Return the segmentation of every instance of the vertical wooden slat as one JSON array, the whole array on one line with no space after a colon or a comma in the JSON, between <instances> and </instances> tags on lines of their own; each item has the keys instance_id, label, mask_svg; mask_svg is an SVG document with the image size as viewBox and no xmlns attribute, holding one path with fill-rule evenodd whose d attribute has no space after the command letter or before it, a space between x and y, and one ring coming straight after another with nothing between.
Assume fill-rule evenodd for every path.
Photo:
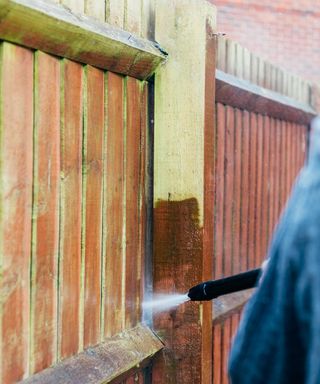
<instances>
[{"instance_id":1,"label":"vertical wooden slat","mask_svg":"<svg viewBox=\"0 0 320 384\"><path fill-rule=\"evenodd\" d=\"M84 121L85 126L84 145L85 150L83 162L84 170L84 188L85 212L84 217L85 223L84 234L84 255L85 259L84 272L84 347L95 344L99 341L100 327L100 309L101 305L100 298L101 282L100 277L101 273L102 217L102 186L104 131L104 72L87 65L86 70L86 101Z\"/></svg>"},{"instance_id":2,"label":"vertical wooden slat","mask_svg":"<svg viewBox=\"0 0 320 384\"><path fill-rule=\"evenodd\" d=\"M32 138L33 122L33 56L32 51L3 42L0 46L0 150L1 155L0 168L0 222L1 228L0 255L1 279L0 283L1 303L0 321L1 331L1 354L2 374L0 380L4 384L11 383L21 380L27 372L28 362L29 301L29 270L31 243L32 172L32 160L33 142Z\"/></svg>"},{"instance_id":3,"label":"vertical wooden slat","mask_svg":"<svg viewBox=\"0 0 320 384\"><path fill-rule=\"evenodd\" d=\"M244 71L243 75L245 80L250 81L251 67L251 56L249 51L245 48L244 47L243 54L243 65Z\"/></svg>"},{"instance_id":4,"label":"vertical wooden slat","mask_svg":"<svg viewBox=\"0 0 320 384\"><path fill-rule=\"evenodd\" d=\"M141 31L141 15L142 3L141 5L142 0L126 0L126 7L124 25L124 29L138 35L140 35Z\"/></svg>"},{"instance_id":5,"label":"vertical wooden slat","mask_svg":"<svg viewBox=\"0 0 320 384\"><path fill-rule=\"evenodd\" d=\"M154 0L140 0L142 1L141 12L141 36L148 39L154 40L155 30L154 32L155 26L155 4Z\"/></svg>"},{"instance_id":6,"label":"vertical wooden slat","mask_svg":"<svg viewBox=\"0 0 320 384\"><path fill-rule=\"evenodd\" d=\"M215 233L215 270L214 272L215 278L221 277L223 273L223 251L224 217L224 168L225 146L225 115L224 106L221 104L217 104L216 114L217 118L217 122L216 123L217 127L216 148L216 185L215 204L216 210Z\"/></svg>"},{"instance_id":7,"label":"vertical wooden slat","mask_svg":"<svg viewBox=\"0 0 320 384\"><path fill-rule=\"evenodd\" d=\"M63 66L61 118L62 122L61 141L61 191L60 204L61 208L60 221L60 257L59 268L60 272L59 281L59 339L60 357L64 358L78 352L79 344L79 328L81 253L81 226L82 174L82 76L82 66L64 59Z\"/></svg>"},{"instance_id":8,"label":"vertical wooden slat","mask_svg":"<svg viewBox=\"0 0 320 384\"><path fill-rule=\"evenodd\" d=\"M264 152L263 143L263 119L262 115L258 115L257 122L257 169L256 176L257 174L256 187L256 195L255 197L256 201L255 216L256 220L255 229L255 266L259 266L261 264L262 254L261 244L262 242L262 229L263 227L261 219L262 197L263 168L263 156Z\"/></svg>"},{"instance_id":9,"label":"vertical wooden slat","mask_svg":"<svg viewBox=\"0 0 320 384\"><path fill-rule=\"evenodd\" d=\"M236 44L236 48L235 46L236 52L236 60L235 75L240 78L243 78L243 48L240 44Z\"/></svg>"},{"instance_id":10,"label":"vertical wooden slat","mask_svg":"<svg viewBox=\"0 0 320 384\"><path fill-rule=\"evenodd\" d=\"M223 336L222 343L223 347L222 356L222 371L221 375L222 377L221 384L228 384L229 380L228 379L227 369L229 352L230 348L230 344L231 324L231 319L230 317L224 321L223 328Z\"/></svg>"},{"instance_id":11,"label":"vertical wooden slat","mask_svg":"<svg viewBox=\"0 0 320 384\"><path fill-rule=\"evenodd\" d=\"M286 201L287 201L290 195L292 185L292 181L290 175L290 170L291 166L290 162L291 142L290 131L291 127L291 123L287 123L286 126L286 161Z\"/></svg>"},{"instance_id":12,"label":"vertical wooden slat","mask_svg":"<svg viewBox=\"0 0 320 384\"><path fill-rule=\"evenodd\" d=\"M256 180L257 162L257 115L251 112L250 117L250 149L249 172L250 176L249 211L249 230L248 245L249 265L249 269L254 268L255 264L255 254L256 248L255 243L256 221L256 208L257 186Z\"/></svg>"},{"instance_id":13,"label":"vertical wooden slat","mask_svg":"<svg viewBox=\"0 0 320 384\"><path fill-rule=\"evenodd\" d=\"M264 117L263 132L263 169L262 204L262 232L261 247L262 257L265 258L268 246L269 232L269 222L270 200L269 201L270 193L270 118L267 116Z\"/></svg>"},{"instance_id":14,"label":"vertical wooden slat","mask_svg":"<svg viewBox=\"0 0 320 384\"><path fill-rule=\"evenodd\" d=\"M281 155L281 170L280 168L281 174L280 178L281 180L281 205L280 212L282 211L286 200L286 188L285 184L286 178L286 154L287 150L286 143L286 127L287 123L283 120L281 123L281 147L280 151Z\"/></svg>"},{"instance_id":15,"label":"vertical wooden slat","mask_svg":"<svg viewBox=\"0 0 320 384\"><path fill-rule=\"evenodd\" d=\"M243 175L241 167L242 155L242 141L243 139L242 134L243 130L242 123L242 111L236 108L235 113L235 144L234 151L235 155L234 178L234 219L233 223L234 237L234 253L233 268L232 273L239 273L241 270L241 239L242 231L241 202L241 184Z\"/></svg>"},{"instance_id":16,"label":"vertical wooden slat","mask_svg":"<svg viewBox=\"0 0 320 384\"><path fill-rule=\"evenodd\" d=\"M269 238L271 239L272 234L274 229L275 221L275 207L274 209L275 201L275 177L276 173L275 150L275 138L276 130L275 121L272 117L270 120L270 129L269 144L270 150L269 163Z\"/></svg>"},{"instance_id":17,"label":"vertical wooden slat","mask_svg":"<svg viewBox=\"0 0 320 384\"><path fill-rule=\"evenodd\" d=\"M213 332L213 384L220 383L221 383L221 341L222 343L221 336L222 332L221 331L221 326L221 324L214 325Z\"/></svg>"},{"instance_id":18,"label":"vertical wooden slat","mask_svg":"<svg viewBox=\"0 0 320 384\"><path fill-rule=\"evenodd\" d=\"M227 39L223 37L219 36L217 42L217 68L221 70L226 72L226 63L227 47Z\"/></svg>"},{"instance_id":19,"label":"vertical wooden slat","mask_svg":"<svg viewBox=\"0 0 320 384\"><path fill-rule=\"evenodd\" d=\"M90 16L102 22L104 22L106 13L105 6L105 0L84 0L84 11L87 16Z\"/></svg>"},{"instance_id":20,"label":"vertical wooden slat","mask_svg":"<svg viewBox=\"0 0 320 384\"><path fill-rule=\"evenodd\" d=\"M225 141L225 165L224 176L225 174L224 195L224 242L223 265L223 272L225 276L232 274L233 242L233 203L234 161L234 113L231 107L225 107L226 119L226 124L225 128L226 132Z\"/></svg>"},{"instance_id":21,"label":"vertical wooden slat","mask_svg":"<svg viewBox=\"0 0 320 384\"><path fill-rule=\"evenodd\" d=\"M249 242L248 244L249 236L249 212L250 190L250 186L249 182L250 178L249 174L250 162L250 119L248 111L242 111L242 149L241 154L242 158L241 167L241 211L241 256L240 254L241 270L243 271L249 268Z\"/></svg>"},{"instance_id":22,"label":"vertical wooden slat","mask_svg":"<svg viewBox=\"0 0 320 384\"><path fill-rule=\"evenodd\" d=\"M124 296L123 277L125 272L125 268L123 254L123 245L124 185L124 109L123 101L124 95L123 77L112 73L108 73L108 118L106 180L107 195L106 208L106 224L107 234L106 247L105 288L106 292L105 299L105 336L110 336L117 333L122 330L124 318Z\"/></svg>"},{"instance_id":23,"label":"vertical wooden slat","mask_svg":"<svg viewBox=\"0 0 320 384\"><path fill-rule=\"evenodd\" d=\"M106 21L111 24L120 28L124 28L125 12L125 4L126 4L125 0L106 0Z\"/></svg>"},{"instance_id":24,"label":"vertical wooden slat","mask_svg":"<svg viewBox=\"0 0 320 384\"><path fill-rule=\"evenodd\" d=\"M60 170L60 63L58 59L40 52L35 53L35 95L34 170L33 217L32 281L31 290L32 301L31 306L31 372L37 372L53 364L56 358L57 315L57 260L59 245L59 192Z\"/></svg>"},{"instance_id":25,"label":"vertical wooden slat","mask_svg":"<svg viewBox=\"0 0 320 384\"><path fill-rule=\"evenodd\" d=\"M281 183L281 122L278 120L276 120L275 125L274 143L275 147L275 165L274 169L275 173L275 188L274 213L274 217L275 223L277 223L279 218L281 203L281 191L280 187Z\"/></svg>"},{"instance_id":26,"label":"vertical wooden slat","mask_svg":"<svg viewBox=\"0 0 320 384\"><path fill-rule=\"evenodd\" d=\"M145 277L146 269L146 265L149 260L147 260L149 249L147 249L147 211L148 207L147 202L150 187L149 183L152 176L147 173L149 169L151 160L148 155L149 148L148 139L148 102L149 98L148 93L148 82L143 82L141 87L140 96L140 122L141 126L140 133L140 159L139 182L139 247L137 265L137 278L139 286L138 300L137 304L138 312L138 318L142 319L142 302L144 297L146 282Z\"/></svg>"},{"instance_id":27,"label":"vertical wooden slat","mask_svg":"<svg viewBox=\"0 0 320 384\"><path fill-rule=\"evenodd\" d=\"M138 277L139 241L139 191L140 157L140 131L141 127L140 104L140 86L138 81L132 78L127 78L127 90L126 94L127 100L127 121L126 144L126 260L125 299L126 303L125 314L125 324L126 328L132 327L137 323L138 317L138 311L137 304L139 297Z\"/></svg>"},{"instance_id":28,"label":"vertical wooden slat","mask_svg":"<svg viewBox=\"0 0 320 384\"><path fill-rule=\"evenodd\" d=\"M226 49L227 49L226 62L226 69L227 73L234 75L235 75L236 61L236 43L232 40L228 39Z\"/></svg>"}]
</instances>

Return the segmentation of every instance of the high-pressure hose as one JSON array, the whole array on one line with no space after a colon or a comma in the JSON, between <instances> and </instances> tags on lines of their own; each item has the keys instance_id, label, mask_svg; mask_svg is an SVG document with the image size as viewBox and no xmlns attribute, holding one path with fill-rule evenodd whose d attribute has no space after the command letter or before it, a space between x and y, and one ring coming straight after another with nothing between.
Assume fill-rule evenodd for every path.
<instances>
[{"instance_id":1,"label":"high-pressure hose","mask_svg":"<svg viewBox=\"0 0 320 384\"><path fill-rule=\"evenodd\" d=\"M188 293L188 297L193 301L204 301L211 300L220 296L223 295L243 290L253 288L256 284L261 273L261 268L257 268L249 271L228 277L210 281L203 282L191 288Z\"/></svg>"}]
</instances>

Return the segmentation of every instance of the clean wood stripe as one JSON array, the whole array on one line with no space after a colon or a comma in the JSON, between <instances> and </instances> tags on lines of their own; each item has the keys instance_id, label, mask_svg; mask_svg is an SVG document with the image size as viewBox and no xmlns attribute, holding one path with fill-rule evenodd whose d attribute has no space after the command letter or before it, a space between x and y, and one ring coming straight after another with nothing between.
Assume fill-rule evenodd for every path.
<instances>
[{"instance_id":1,"label":"clean wood stripe","mask_svg":"<svg viewBox=\"0 0 320 384\"><path fill-rule=\"evenodd\" d=\"M155 354L161 350L164 346L157 336L148 328L142 325L138 326L108 339L103 343L95 347L86 349L84 352L65 360L61 363L53 367L51 367L29 378L22 382L24 384L51 384L62 383L75 384L84 383L89 384L121 382L121 376L123 380L132 373L139 371L151 361Z\"/></svg>"},{"instance_id":2,"label":"clean wood stripe","mask_svg":"<svg viewBox=\"0 0 320 384\"><path fill-rule=\"evenodd\" d=\"M165 60L167 55L156 43L143 39L121 29L94 20L85 16L76 15L61 5L52 3L42 0L0 0L0 39L5 40L53 54L115 72L132 76L141 79L145 79L151 76L159 64Z\"/></svg>"},{"instance_id":3,"label":"clean wood stripe","mask_svg":"<svg viewBox=\"0 0 320 384\"><path fill-rule=\"evenodd\" d=\"M272 117L287 121L296 122L302 124L308 124L315 115L317 113L308 105L300 103L290 98L258 86L247 81L239 79L232 75L227 74L219 70L216 70L216 101L227 105L242 109L261 114L266 114Z\"/></svg>"},{"instance_id":4,"label":"clean wood stripe","mask_svg":"<svg viewBox=\"0 0 320 384\"><path fill-rule=\"evenodd\" d=\"M126 134L126 178L125 182L126 186L126 203L125 207L126 219L126 241L125 290L125 324L126 328L130 328L137 324L138 318L138 312L137 303L139 298L138 273L139 247L139 193L140 159L141 116L140 115L140 85L138 81L128 77L126 85L127 110L126 121L127 125Z\"/></svg>"}]
</instances>

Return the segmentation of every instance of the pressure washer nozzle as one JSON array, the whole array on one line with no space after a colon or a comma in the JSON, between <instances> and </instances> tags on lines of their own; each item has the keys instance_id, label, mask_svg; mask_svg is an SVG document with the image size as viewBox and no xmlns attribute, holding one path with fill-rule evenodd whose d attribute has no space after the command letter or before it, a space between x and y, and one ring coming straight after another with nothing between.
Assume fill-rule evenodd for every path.
<instances>
[{"instance_id":1,"label":"pressure washer nozzle","mask_svg":"<svg viewBox=\"0 0 320 384\"><path fill-rule=\"evenodd\" d=\"M261 273L261 269L260 268L252 270L246 272L224 278L216 280L208 281L203 282L191 288L188 293L188 297L193 301L208 301L223 295L247 289L252 288L255 286Z\"/></svg>"}]
</instances>

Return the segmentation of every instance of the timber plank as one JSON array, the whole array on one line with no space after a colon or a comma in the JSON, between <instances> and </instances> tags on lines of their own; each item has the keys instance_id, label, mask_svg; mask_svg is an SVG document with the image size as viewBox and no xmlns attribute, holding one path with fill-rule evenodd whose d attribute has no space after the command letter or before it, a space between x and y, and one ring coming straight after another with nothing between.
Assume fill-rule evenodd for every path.
<instances>
[{"instance_id":1,"label":"timber plank","mask_svg":"<svg viewBox=\"0 0 320 384\"><path fill-rule=\"evenodd\" d=\"M269 138L270 142L269 143L270 148L269 167L269 224L269 239L271 239L275 226L275 207L274 209L275 201L275 187L276 173L275 150L275 119L271 118L270 121L270 134Z\"/></svg>"},{"instance_id":2,"label":"timber plank","mask_svg":"<svg viewBox=\"0 0 320 384\"><path fill-rule=\"evenodd\" d=\"M216 141L216 168L215 183L216 187L215 202L215 210L216 214L215 219L215 229L214 233L215 237L215 274L214 272L215 279L219 278L223 276L223 251L224 243L223 245L224 237L224 169L225 147L225 115L224 106L221 104L217 104L216 111L217 126Z\"/></svg>"},{"instance_id":3,"label":"timber plank","mask_svg":"<svg viewBox=\"0 0 320 384\"><path fill-rule=\"evenodd\" d=\"M241 156L242 160L241 165L241 229L241 252L240 257L241 271L246 271L249 267L249 242L249 208L250 186L249 182L250 152L250 114L246 111L242 111L242 149Z\"/></svg>"},{"instance_id":4,"label":"timber plank","mask_svg":"<svg viewBox=\"0 0 320 384\"><path fill-rule=\"evenodd\" d=\"M34 146L34 182L33 205L33 236L32 267L31 340L32 345L31 352L31 372L37 372L53 364L56 358L57 330L57 265L59 245L59 194L60 172L60 63L58 59L41 52L36 52L35 59L35 123Z\"/></svg>"},{"instance_id":5,"label":"timber plank","mask_svg":"<svg viewBox=\"0 0 320 384\"><path fill-rule=\"evenodd\" d=\"M123 281L125 274L124 245L124 230L123 225L124 219L124 186L125 180L124 157L124 142L125 138L124 134L124 86L122 77L112 73L108 73L108 113L106 175L106 227L107 231L106 238L106 249L105 288L106 292L105 301L105 336L110 336L122 331L124 324L124 290Z\"/></svg>"},{"instance_id":6,"label":"timber plank","mask_svg":"<svg viewBox=\"0 0 320 384\"><path fill-rule=\"evenodd\" d=\"M275 168L274 166L275 174L275 184L274 217L276 223L278 223L281 207L281 122L280 120L276 120L275 125L275 134L274 138L275 152Z\"/></svg>"},{"instance_id":7,"label":"timber plank","mask_svg":"<svg viewBox=\"0 0 320 384\"><path fill-rule=\"evenodd\" d=\"M227 318L224 323L223 325L222 342L223 347L222 352L222 370L221 375L222 381L221 379L221 384L227 384L229 383L227 371L228 359L230 348L230 344L231 324L231 318Z\"/></svg>"},{"instance_id":8,"label":"timber plank","mask_svg":"<svg viewBox=\"0 0 320 384\"><path fill-rule=\"evenodd\" d=\"M224 238L223 269L224 276L231 275L232 271L233 255L233 218L234 200L233 202L234 194L234 129L235 131L234 112L232 107L225 107L226 119L226 123L225 130L226 128L225 145L225 167L224 171L225 179L224 189L225 193L224 200L224 215L225 219L224 224Z\"/></svg>"},{"instance_id":9,"label":"timber plank","mask_svg":"<svg viewBox=\"0 0 320 384\"><path fill-rule=\"evenodd\" d=\"M264 150L263 157L263 175L262 198L262 243L261 241L262 258L265 258L267 255L268 244L269 232L269 227L270 195L270 174L269 176L270 168L270 119L268 116L264 116L263 137L263 146Z\"/></svg>"},{"instance_id":10,"label":"timber plank","mask_svg":"<svg viewBox=\"0 0 320 384\"><path fill-rule=\"evenodd\" d=\"M264 152L263 143L263 116L258 114L257 119L257 162L256 160L257 165L256 198L256 202L255 215L256 219L255 232L255 266L259 266L261 263L263 255L262 254L261 244L262 242L262 226L263 228L261 217L262 203L262 199L263 165L263 156Z\"/></svg>"},{"instance_id":11,"label":"timber plank","mask_svg":"<svg viewBox=\"0 0 320 384\"><path fill-rule=\"evenodd\" d=\"M106 4L106 0L84 0L84 8L85 14L94 18L100 21L101 22L105 22L106 14L106 8L105 10Z\"/></svg>"},{"instance_id":12,"label":"timber plank","mask_svg":"<svg viewBox=\"0 0 320 384\"><path fill-rule=\"evenodd\" d=\"M107 383L120 383L127 377L139 371L150 364L157 353L163 348L163 344L155 334L148 327L139 325L134 328L121 333L94 347L88 348L84 351L61 362L56 365L34 375L22 382L24 384L53 384L62 383L75 384L84 383L88 384Z\"/></svg>"},{"instance_id":13,"label":"timber plank","mask_svg":"<svg viewBox=\"0 0 320 384\"><path fill-rule=\"evenodd\" d=\"M234 239L234 253L233 268L232 273L238 273L242 270L241 259L241 237L242 233L241 216L241 181L243 176L241 171L242 149L242 142L243 138L242 135L243 131L242 122L242 111L236 108L235 113L235 144L234 151L235 155L234 176L234 217L233 221Z\"/></svg>"},{"instance_id":14,"label":"timber plank","mask_svg":"<svg viewBox=\"0 0 320 384\"><path fill-rule=\"evenodd\" d=\"M0 321L1 327L1 373L0 381L5 384L19 381L27 374L28 366L29 299L29 271L31 244L31 222L33 161L32 157L33 145L33 55L32 51L3 42L0 46L0 126L1 138L0 147L1 158L0 165L0 222L1 228L0 255L1 279L0 283L1 303Z\"/></svg>"},{"instance_id":15,"label":"timber plank","mask_svg":"<svg viewBox=\"0 0 320 384\"><path fill-rule=\"evenodd\" d=\"M78 352L79 346L79 325L81 262L81 223L82 179L82 96L83 71L82 65L64 59L62 75L62 92L61 119L62 123L61 142L61 186L60 205L61 209L60 222L61 229L60 236L60 256L59 267L60 271L59 282L59 332L58 337L59 351L59 357L65 358Z\"/></svg>"},{"instance_id":16,"label":"timber plank","mask_svg":"<svg viewBox=\"0 0 320 384\"><path fill-rule=\"evenodd\" d=\"M293 99L256 85L244 80L218 70L216 72L216 101L227 105L257 113L266 115L287 121L296 122L303 124L308 124L316 113L308 104L303 104Z\"/></svg>"},{"instance_id":17,"label":"timber plank","mask_svg":"<svg viewBox=\"0 0 320 384\"><path fill-rule=\"evenodd\" d=\"M222 335L221 324L215 324L213 327L213 379L212 383L221 383L221 350L222 344L221 337Z\"/></svg>"},{"instance_id":18,"label":"timber plank","mask_svg":"<svg viewBox=\"0 0 320 384\"><path fill-rule=\"evenodd\" d=\"M256 248L255 237L257 220L256 222L256 210L257 188L257 115L254 113L250 113L250 151L249 149L250 156L249 164L250 186L250 190L249 197L250 195L249 206L249 234L248 243L249 265L249 270L255 267L256 254L255 256Z\"/></svg>"},{"instance_id":19,"label":"timber plank","mask_svg":"<svg viewBox=\"0 0 320 384\"><path fill-rule=\"evenodd\" d=\"M100 313L101 301L100 297L101 285L101 257L102 235L102 184L103 168L104 134L104 72L88 65L86 69L86 95L85 118L84 122L85 126L84 145L84 171L85 217L84 252L85 264L84 277L85 281L84 286L84 347L97 344L100 337Z\"/></svg>"},{"instance_id":20,"label":"timber plank","mask_svg":"<svg viewBox=\"0 0 320 384\"><path fill-rule=\"evenodd\" d=\"M140 106L140 85L138 81L132 78L127 78L126 100L127 104L127 114L126 121L127 125L126 132L126 218L126 258L125 273L126 277L125 282L125 324L126 328L130 328L137 324L138 318L138 308L137 306L140 294L138 276L138 261L142 259L139 256L139 198L140 166L141 155L140 152L141 123Z\"/></svg>"},{"instance_id":21,"label":"timber plank","mask_svg":"<svg viewBox=\"0 0 320 384\"><path fill-rule=\"evenodd\" d=\"M126 7L124 21L124 29L130 31L130 32L135 34L140 37L141 31L141 20L142 12L141 14L142 5L143 4L141 4L143 0L126 0ZM119 0L116 1L119 2Z\"/></svg>"},{"instance_id":22,"label":"timber plank","mask_svg":"<svg viewBox=\"0 0 320 384\"><path fill-rule=\"evenodd\" d=\"M138 310L138 318L142 320L142 303L145 296L146 276L147 265L150 260L147 260L147 255L148 245L146 244L147 240L147 212L149 205L147 208L147 202L151 178L152 176L147 174L151 161L148 154L150 144L148 142L148 102L149 100L148 83L144 81L141 86L141 91L140 122L141 126L140 139L140 159L139 182L139 246L137 267L137 276L139 289L137 306Z\"/></svg>"},{"instance_id":23,"label":"timber plank","mask_svg":"<svg viewBox=\"0 0 320 384\"><path fill-rule=\"evenodd\" d=\"M151 76L160 62L164 61L167 55L164 50L160 49L157 43L146 40L108 24L103 24L85 16L76 15L67 9L57 4L36 0L0 0L0 38L9 41L56 55L101 68L143 79ZM119 11L123 11L123 5L119 4L119 0L110 0L110 18ZM74 7L79 9L83 7L83 1L71 0ZM113 25L118 25L117 21L113 20ZM121 25L120 20L118 26L123 27L123 19Z\"/></svg>"},{"instance_id":24,"label":"timber plank","mask_svg":"<svg viewBox=\"0 0 320 384\"><path fill-rule=\"evenodd\" d=\"M120 28L124 28L124 24L126 8L125 9L126 4L126 0L106 0L107 2L107 21L111 24Z\"/></svg>"}]
</instances>

